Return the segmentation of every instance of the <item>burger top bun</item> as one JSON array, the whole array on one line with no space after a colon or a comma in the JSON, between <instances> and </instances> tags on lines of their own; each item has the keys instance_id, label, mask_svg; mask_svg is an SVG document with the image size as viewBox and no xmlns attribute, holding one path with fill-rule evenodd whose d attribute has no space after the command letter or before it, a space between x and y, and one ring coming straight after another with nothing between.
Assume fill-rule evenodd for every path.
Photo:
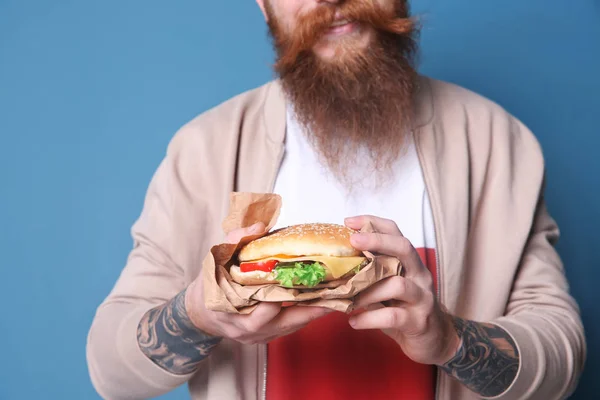
<instances>
[{"instance_id":1,"label":"burger top bun","mask_svg":"<svg viewBox=\"0 0 600 400\"><path fill-rule=\"evenodd\" d=\"M257 260L281 255L292 257L315 255L324 256L347 257L363 256L362 252L352 247L349 240L354 231L342 225L322 223L311 223L295 225L280 229L249 243L241 249L238 257L241 262Z\"/></svg>"}]
</instances>

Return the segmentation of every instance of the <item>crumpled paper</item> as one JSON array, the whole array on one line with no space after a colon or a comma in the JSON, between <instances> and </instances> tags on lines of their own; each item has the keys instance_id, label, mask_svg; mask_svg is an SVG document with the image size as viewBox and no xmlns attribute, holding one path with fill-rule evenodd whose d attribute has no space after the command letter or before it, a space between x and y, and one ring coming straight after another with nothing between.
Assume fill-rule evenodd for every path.
<instances>
[{"instance_id":1,"label":"crumpled paper","mask_svg":"<svg viewBox=\"0 0 600 400\"><path fill-rule=\"evenodd\" d=\"M224 243L213 246L204 260L201 273L203 284L206 309L214 311L243 314L250 314L260 302L294 303L300 305L320 306L347 313L353 310L353 298L359 293L379 281L388 277L400 274L402 268L397 258L364 252L364 256L368 258L368 264L357 274L345 280L323 284L311 289L286 288L275 284L252 285L244 286L233 281L229 272L230 267L237 264L237 254L242 247L249 242L263 236L275 226L282 204L281 196L269 193L245 193L235 192L230 195L230 209L228 217L222 223L223 230L227 233L239 228L248 227L258 222L263 222L266 226L266 233L244 237L239 244ZM363 232L374 232L373 228L370 224L359 230Z\"/></svg>"}]
</instances>

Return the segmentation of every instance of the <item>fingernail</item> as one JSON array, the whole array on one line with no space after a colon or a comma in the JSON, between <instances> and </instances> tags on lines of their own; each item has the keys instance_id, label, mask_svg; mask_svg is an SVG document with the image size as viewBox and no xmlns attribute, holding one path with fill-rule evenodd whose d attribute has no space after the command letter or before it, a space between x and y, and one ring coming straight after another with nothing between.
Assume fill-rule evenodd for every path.
<instances>
[{"instance_id":1,"label":"fingernail","mask_svg":"<svg viewBox=\"0 0 600 400\"><path fill-rule=\"evenodd\" d=\"M345 222L348 223L353 223L358 221L358 217L347 217L346 219L345 217Z\"/></svg>"},{"instance_id":2,"label":"fingernail","mask_svg":"<svg viewBox=\"0 0 600 400\"><path fill-rule=\"evenodd\" d=\"M260 224L258 223L256 223L252 225L249 230L250 233L258 233L260 231L259 226L260 228Z\"/></svg>"},{"instance_id":3,"label":"fingernail","mask_svg":"<svg viewBox=\"0 0 600 400\"><path fill-rule=\"evenodd\" d=\"M356 324L356 318L354 317L350 317L348 321L351 326L354 327Z\"/></svg>"}]
</instances>

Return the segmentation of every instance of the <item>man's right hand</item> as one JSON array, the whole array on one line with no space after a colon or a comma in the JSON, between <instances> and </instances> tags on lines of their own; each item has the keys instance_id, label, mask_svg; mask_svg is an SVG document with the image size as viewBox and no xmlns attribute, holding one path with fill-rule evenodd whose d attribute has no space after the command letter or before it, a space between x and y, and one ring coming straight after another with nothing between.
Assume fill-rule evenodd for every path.
<instances>
[{"instance_id":1,"label":"man's right hand","mask_svg":"<svg viewBox=\"0 0 600 400\"><path fill-rule=\"evenodd\" d=\"M205 308L204 303L202 279L198 277L188 288L186 292L185 307L191 321L197 329L213 336L228 338L246 344L266 343L278 337L292 333L302 328L312 321L331 312L332 310L320 307L306 306L294 306L282 308L281 303L271 303L261 302L250 314L244 315L210 311ZM250 227L234 230L227 235L227 243L237 244L243 237L265 233L266 226L260 222Z\"/></svg>"},{"instance_id":2,"label":"man's right hand","mask_svg":"<svg viewBox=\"0 0 600 400\"><path fill-rule=\"evenodd\" d=\"M289 334L303 327L312 321L332 311L326 308L297 306L282 308L281 304L271 303L260 303L252 313L244 315L209 311L204 305L202 280L199 276L192 284L169 301L148 311L142 318L138 326L137 335L139 347L146 356L162 368L174 374L182 375L194 372L203 359L207 357L224 337L246 344L265 343L278 337ZM265 233L264 223L251 227L234 231L229 234L227 240L231 243L238 243L243 237Z\"/></svg>"}]
</instances>

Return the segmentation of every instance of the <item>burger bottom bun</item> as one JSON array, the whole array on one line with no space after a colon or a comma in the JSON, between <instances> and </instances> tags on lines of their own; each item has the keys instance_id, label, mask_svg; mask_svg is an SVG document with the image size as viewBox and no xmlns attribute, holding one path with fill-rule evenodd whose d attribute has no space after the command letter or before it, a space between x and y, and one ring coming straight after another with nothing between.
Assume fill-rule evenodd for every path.
<instances>
[{"instance_id":1,"label":"burger bottom bun","mask_svg":"<svg viewBox=\"0 0 600 400\"><path fill-rule=\"evenodd\" d=\"M277 283L275 280L275 274L268 272L261 271L241 272L239 266L232 266L230 269L230 274L233 280L238 283L242 285L260 285L264 284Z\"/></svg>"}]
</instances>

